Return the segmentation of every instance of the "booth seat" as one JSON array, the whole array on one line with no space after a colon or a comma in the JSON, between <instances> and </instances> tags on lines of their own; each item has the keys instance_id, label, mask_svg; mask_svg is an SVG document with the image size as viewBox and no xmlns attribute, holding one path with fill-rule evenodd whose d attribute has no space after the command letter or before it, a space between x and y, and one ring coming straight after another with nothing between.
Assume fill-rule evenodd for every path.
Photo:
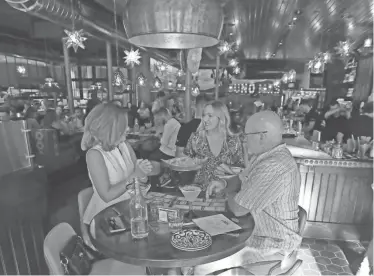
<instances>
[{"instance_id":1,"label":"booth seat","mask_svg":"<svg viewBox=\"0 0 374 276\"><path fill-rule=\"evenodd\" d=\"M53 173L57 171L60 171L74 164L80 157L83 153L80 149L80 142L82 134L78 133L71 136L59 136L57 130L51 129L39 129L34 132L33 146L36 157L36 163L44 167L48 175Z\"/></svg>"}]
</instances>

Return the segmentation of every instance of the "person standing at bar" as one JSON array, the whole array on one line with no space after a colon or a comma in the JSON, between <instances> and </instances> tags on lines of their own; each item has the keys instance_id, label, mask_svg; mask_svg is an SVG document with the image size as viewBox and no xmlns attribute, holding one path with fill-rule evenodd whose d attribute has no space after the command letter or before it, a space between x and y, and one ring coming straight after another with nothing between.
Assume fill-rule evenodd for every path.
<instances>
[{"instance_id":1,"label":"person standing at bar","mask_svg":"<svg viewBox=\"0 0 374 276\"><path fill-rule=\"evenodd\" d=\"M306 136L307 137L311 137L313 133L314 130L320 130L321 118L321 116L319 112L313 107L314 103L314 99L302 99L299 106L299 111L303 114L305 114L304 120L303 131Z\"/></svg>"},{"instance_id":2,"label":"person standing at bar","mask_svg":"<svg viewBox=\"0 0 374 276\"><path fill-rule=\"evenodd\" d=\"M322 128L321 139L323 142L327 141L336 140L337 134L341 132L344 136L344 140L348 139L350 135L349 132L347 113L347 110L341 106L337 100L333 100L329 105L329 109L324 115L324 119L321 124Z\"/></svg>"}]
</instances>

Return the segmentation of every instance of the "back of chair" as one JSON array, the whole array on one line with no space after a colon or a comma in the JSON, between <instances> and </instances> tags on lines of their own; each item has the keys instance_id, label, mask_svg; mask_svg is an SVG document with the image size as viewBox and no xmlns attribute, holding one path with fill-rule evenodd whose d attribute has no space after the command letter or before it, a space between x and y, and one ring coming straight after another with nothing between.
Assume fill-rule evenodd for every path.
<instances>
[{"instance_id":1,"label":"back of chair","mask_svg":"<svg viewBox=\"0 0 374 276\"><path fill-rule=\"evenodd\" d=\"M81 221L83 220L83 216L86 209L93 194L93 188L91 187L87 188L84 188L86 189L80 191L78 195L78 203L80 219Z\"/></svg>"},{"instance_id":2,"label":"back of chair","mask_svg":"<svg viewBox=\"0 0 374 276\"><path fill-rule=\"evenodd\" d=\"M90 200L91 200L93 193L93 189L94 188L90 187L88 188L84 188L86 189L80 191L78 195L78 204L80 220L81 235L85 243L93 249L95 249L94 248L90 240L87 227L88 226L83 223L83 217Z\"/></svg>"},{"instance_id":3,"label":"back of chair","mask_svg":"<svg viewBox=\"0 0 374 276\"><path fill-rule=\"evenodd\" d=\"M73 229L69 224L64 222L57 225L49 232L44 241L44 255L47 265L49 269L50 275L64 275L64 272L60 263L60 254L66 245L72 237L76 235L75 231Z\"/></svg>"},{"instance_id":4,"label":"back of chair","mask_svg":"<svg viewBox=\"0 0 374 276\"><path fill-rule=\"evenodd\" d=\"M300 206L299 205L299 210L298 214L299 218L299 235L302 236L303 236L304 231L305 229L307 218L307 212Z\"/></svg>"}]
</instances>

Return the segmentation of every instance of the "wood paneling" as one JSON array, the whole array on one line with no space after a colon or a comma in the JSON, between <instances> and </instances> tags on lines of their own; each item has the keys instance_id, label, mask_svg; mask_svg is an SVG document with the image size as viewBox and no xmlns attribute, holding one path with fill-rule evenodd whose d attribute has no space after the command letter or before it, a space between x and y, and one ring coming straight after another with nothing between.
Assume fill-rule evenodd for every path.
<instances>
[{"instance_id":1,"label":"wood paneling","mask_svg":"<svg viewBox=\"0 0 374 276\"><path fill-rule=\"evenodd\" d=\"M373 180L372 173L372 168L344 168L324 166L309 166L300 164L300 168L302 184L301 184L299 205L303 207L308 213L308 221L316 222L361 225L371 224L373 214L372 210L373 202L373 194L370 186Z\"/></svg>"}]
</instances>

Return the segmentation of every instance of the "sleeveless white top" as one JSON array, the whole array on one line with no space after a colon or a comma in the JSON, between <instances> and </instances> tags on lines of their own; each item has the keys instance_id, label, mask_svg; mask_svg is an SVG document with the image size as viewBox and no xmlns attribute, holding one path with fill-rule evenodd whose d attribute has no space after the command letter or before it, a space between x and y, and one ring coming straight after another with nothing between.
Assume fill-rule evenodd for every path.
<instances>
[{"instance_id":1,"label":"sleeveless white top","mask_svg":"<svg viewBox=\"0 0 374 276\"><path fill-rule=\"evenodd\" d=\"M127 179L134 170L135 166L131 158L130 152L126 143L123 142L116 148L111 151L104 151L101 146L98 145L93 147L92 149L98 150L102 155L104 159L106 167L108 171L110 185L114 185ZM91 220L100 212L110 206L121 201L127 200L131 197L127 191L119 197L107 203L101 199L93 183L91 177L90 172L88 169L89 176L92 184L94 192L92 197L87 207L83 217L83 222L86 224L90 224ZM129 183L131 181L129 178Z\"/></svg>"}]
</instances>

